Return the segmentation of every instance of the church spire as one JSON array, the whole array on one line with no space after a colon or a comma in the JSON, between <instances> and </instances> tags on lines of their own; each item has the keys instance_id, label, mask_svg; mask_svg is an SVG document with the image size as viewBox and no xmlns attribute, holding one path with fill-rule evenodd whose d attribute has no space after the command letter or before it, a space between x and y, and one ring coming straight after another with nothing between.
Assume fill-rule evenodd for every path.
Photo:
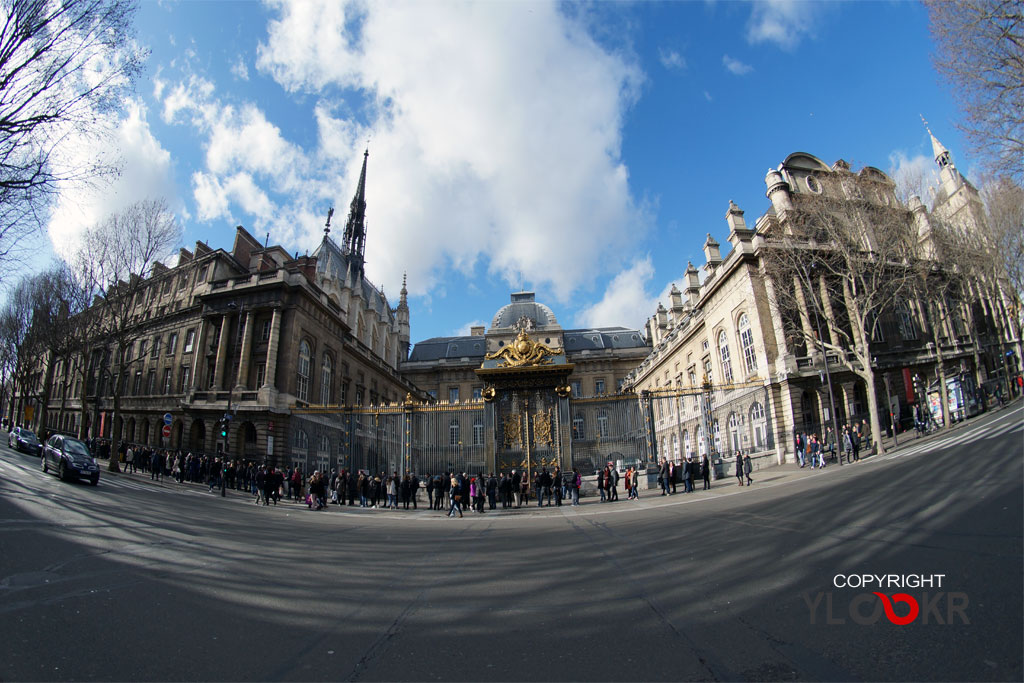
<instances>
[{"instance_id":1,"label":"church spire","mask_svg":"<svg viewBox=\"0 0 1024 683\"><path fill-rule=\"evenodd\" d=\"M933 150L934 159L940 169L945 167L951 165L951 158L949 152L935 136L930 129L929 125L922 115L921 118L930 137Z\"/></svg>"},{"instance_id":2,"label":"church spire","mask_svg":"<svg viewBox=\"0 0 1024 683\"><path fill-rule=\"evenodd\" d=\"M363 274L366 230L365 221L365 184L368 154L368 148L364 153L364 158L357 188L356 193L352 201L344 235L344 251L349 255L350 261L361 278Z\"/></svg>"}]
</instances>

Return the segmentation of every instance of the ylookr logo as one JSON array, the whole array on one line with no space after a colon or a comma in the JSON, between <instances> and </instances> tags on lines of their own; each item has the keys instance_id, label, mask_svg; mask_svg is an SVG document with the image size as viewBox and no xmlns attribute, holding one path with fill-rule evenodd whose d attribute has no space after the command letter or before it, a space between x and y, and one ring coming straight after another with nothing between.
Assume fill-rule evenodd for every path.
<instances>
[{"instance_id":1,"label":"ylookr logo","mask_svg":"<svg viewBox=\"0 0 1024 683\"><path fill-rule=\"evenodd\" d=\"M888 593L877 591L857 593L852 596L844 613L833 591L822 591L813 596L809 593L803 596L810 611L810 624L824 623L828 625L846 624L847 620L860 625L874 625L884 618L894 625L905 626L915 622L925 625L952 625L956 620L964 624L971 624L966 612L970 600L964 592L952 592L922 593L919 598L905 592ZM944 575L866 575L836 575L832 582L837 588L888 587L898 588L941 587ZM825 622L818 622L823 615Z\"/></svg>"}]
</instances>

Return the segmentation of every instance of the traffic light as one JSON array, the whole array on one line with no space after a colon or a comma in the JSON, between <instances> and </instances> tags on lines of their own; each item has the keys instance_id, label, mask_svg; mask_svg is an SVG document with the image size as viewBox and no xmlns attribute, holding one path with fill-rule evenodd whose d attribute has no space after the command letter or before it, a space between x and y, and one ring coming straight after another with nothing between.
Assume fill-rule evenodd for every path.
<instances>
[{"instance_id":1,"label":"traffic light","mask_svg":"<svg viewBox=\"0 0 1024 683\"><path fill-rule=\"evenodd\" d=\"M219 434L221 438L226 439L228 435L228 424L229 424L227 419L222 418L218 422Z\"/></svg>"}]
</instances>

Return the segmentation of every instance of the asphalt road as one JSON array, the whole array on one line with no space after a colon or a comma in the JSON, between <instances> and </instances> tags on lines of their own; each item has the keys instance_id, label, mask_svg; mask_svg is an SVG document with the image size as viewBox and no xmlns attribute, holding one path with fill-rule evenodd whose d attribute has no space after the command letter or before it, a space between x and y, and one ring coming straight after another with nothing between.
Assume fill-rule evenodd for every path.
<instances>
[{"instance_id":1,"label":"asphalt road","mask_svg":"<svg viewBox=\"0 0 1024 683\"><path fill-rule=\"evenodd\" d=\"M0 680L596 680L1023 680L1024 411L1017 407L980 418L951 437L803 479L745 488L713 499L675 498L639 509L628 503L450 520L438 515L312 513L298 506L262 507L229 498L104 475L98 487L65 483L39 471L37 459L0 449ZM868 574L944 574L942 588L884 589L885 594L907 592L921 604L921 616L905 627L888 622L871 588L836 588L835 575ZM948 613L948 593L959 594L961 612Z\"/></svg>"}]
</instances>

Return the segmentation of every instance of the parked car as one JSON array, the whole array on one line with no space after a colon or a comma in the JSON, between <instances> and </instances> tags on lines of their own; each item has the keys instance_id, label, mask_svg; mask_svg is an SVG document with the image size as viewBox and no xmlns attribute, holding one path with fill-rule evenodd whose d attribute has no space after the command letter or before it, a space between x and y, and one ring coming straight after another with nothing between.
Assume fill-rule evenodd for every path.
<instances>
[{"instance_id":1,"label":"parked car","mask_svg":"<svg viewBox=\"0 0 1024 683\"><path fill-rule=\"evenodd\" d=\"M48 439L43 449L42 456L42 468L45 473L54 468L61 480L76 479L85 479L95 486L99 481L99 467L86 444L81 440L67 436L55 434Z\"/></svg>"},{"instance_id":2,"label":"parked car","mask_svg":"<svg viewBox=\"0 0 1024 683\"><path fill-rule=\"evenodd\" d=\"M15 427L9 434L8 443L9 447L21 451L34 455L39 455L41 451L41 445L35 433L30 430L19 427Z\"/></svg>"}]
</instances>

